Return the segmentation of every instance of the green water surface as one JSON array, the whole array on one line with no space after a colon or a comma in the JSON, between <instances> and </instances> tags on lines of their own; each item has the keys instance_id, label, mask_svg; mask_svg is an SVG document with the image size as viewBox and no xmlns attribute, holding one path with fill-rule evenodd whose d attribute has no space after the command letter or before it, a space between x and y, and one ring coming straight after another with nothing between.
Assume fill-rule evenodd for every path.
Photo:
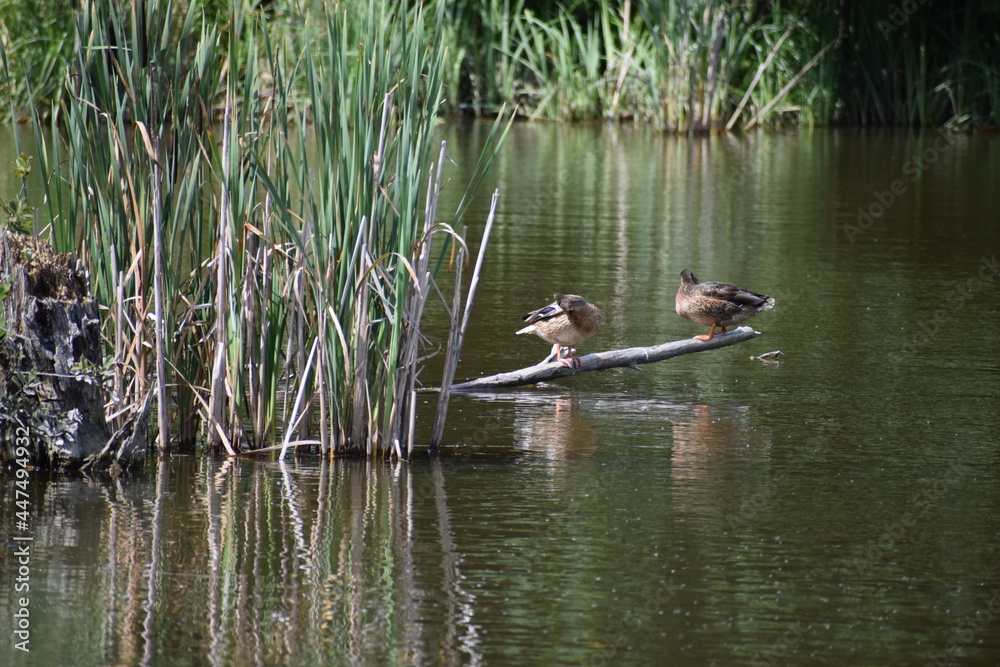
<instances>
[{"instance_id":1,"label":"green water surface","mask_svg":"<svg viewBox=\"0 0 1000 667\"><path fill-rule=\"evenodd\" d=\"M441 459L392 464L304 459L279 463L176 457L117 480L31 477L28 529L18 527L16 477L0 475L0 628L0 664L77 665L458 665L1000 665L1000 213L1000 136L890 130L835 130L746 136L674 137L628 126L516 125L466 222L478 240L493 187L502 191L498 214L458 379L530 366L550 347L538 338L514 335L522 315L565 291L583 295L601 308L605 323L578 353L665 342L705 332L673 311L680 270L690 268L700 279L729 281L775 297L776 307L749 323L764 334L743 344L631 369L582 374L539 387L453 396ZM486 125L444 125L457 197L485 139ZM18 592L20 536L30 536L29 593ZM30 612L30 654L17 651L14 633L23 607ZM429 440L435 395L423 393L419 427ZM429 334L444 336L442 311L430 311ZM748 358L773 349L785 354L776 366ZM437 358L423 375L432 386L440 375Z\"/></svg>"}]
</instances>

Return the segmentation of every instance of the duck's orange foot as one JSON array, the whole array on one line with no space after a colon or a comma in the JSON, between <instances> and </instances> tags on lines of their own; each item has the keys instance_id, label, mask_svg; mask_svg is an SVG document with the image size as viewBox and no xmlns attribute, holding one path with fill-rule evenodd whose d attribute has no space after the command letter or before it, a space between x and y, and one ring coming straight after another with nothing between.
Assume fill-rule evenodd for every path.
<instances>
[{"instance_id":1,"label":"duck's orange foot","mask_svg":"<svg viewBox=\"0 0 1000 667\"><path fill-rule=\"evenodd\" d=\"M579 358L574 357L570 357L558 359L559 363L569 368L573 368L578 367L581 365Z\"/></svg>"},{"instance_id":2,"label":"duck's orange foot","mask_svg":"<svg viewBox=\"0 0 1000 667\"><path fill-rule=\"evenodd\" d=\"M693 337L696 339L704 341L708 341L712 339L718 326L717 322L713 324L708 334L700 335ZM726 329L723 326L721 333L725 333Z\"/></svg>"}]
</instances>

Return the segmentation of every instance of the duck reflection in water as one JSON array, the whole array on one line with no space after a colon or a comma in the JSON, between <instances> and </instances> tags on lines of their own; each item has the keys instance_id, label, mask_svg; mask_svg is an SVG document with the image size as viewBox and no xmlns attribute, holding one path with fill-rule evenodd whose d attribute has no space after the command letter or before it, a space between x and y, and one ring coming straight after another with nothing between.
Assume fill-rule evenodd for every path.
<instances>
[{"instance_id":1,"label":"duck reflection in water","mask_svg":"<svg viewBox=\"0 0 1000 667\"><path fill-rule=\"evenodd\" d=\"M753 443L759 436L748 422L749 410L748 406L716 406L705 404L699 404L692 407L690 416L677 418L672 422L673 444L672 459L675 479L691 479L699 477L704 471L729 463L738 465L760 456L763 451Z\"/></svg>"},{"instance_id":2,"label":"duck reflection in water","mask_svg":"<svg viewBox=\"0 0 1000 667\"><path fill-rule=\"evenodd\" d=\"M597 450L598 438L591 419L585 410L581 409L578 399L560 396L552 400L546 398L541 402L532 401L518 404L518 417L515 428L515 443L520 448L538 453L550 460L563 460L589 457Z\"/></svg>"},{"instance_id":3,"label":"duck reflection in water","mask_svg":"<svg viewBox=\"0 0 1000 667\"><path fill-rule=\"evenodd\" d=\"M672 424L673 442L671 461L672 488L677 509L708 521L705 525L718 526L718 521L739 515L741 504L767 486L771 473L769 461L772 447L770 434L754 427L750 422L750 408L746 406L712 405L700 404L694 406L689 416L679 417Z\"/></svg>"}]
</instances>

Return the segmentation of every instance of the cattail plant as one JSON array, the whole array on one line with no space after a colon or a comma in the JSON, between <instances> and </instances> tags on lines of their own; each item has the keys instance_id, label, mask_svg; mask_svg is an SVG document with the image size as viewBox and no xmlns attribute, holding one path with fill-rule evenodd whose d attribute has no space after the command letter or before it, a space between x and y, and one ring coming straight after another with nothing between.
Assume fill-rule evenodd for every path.
<instances>
[{"instance_id":1,"label":"cattail plant","mask_svg":"<svg viewBox=\"0 0 1000 667\"><path fill-rule=\"evenodd\" d=\"M188 449L200 440L229 452L313 446L325 453L409 457L413 446L415 395L424 339L419 322L441 265L429 257L466 243L454 230L497 151L505 129L500 116L460 207L446 222L438 219L437 199L443 185L444 149L435 155L433 136L442 94L444 1L402 10L375 1L330 7L304 18L298 29L273 40L266 19L247 20L234 8L226 25L206 21L207 8L197 2L88 0L77 19L77 77L62 116L68 161L65 181L49 181L54 200L66 202L52 236L61 250L75 249L92 266L93 290L106 309L105 334L113 361L113 413L122 415L151 391L158 391L160 448L176 443Z\"/></svg>"}]
</instances>

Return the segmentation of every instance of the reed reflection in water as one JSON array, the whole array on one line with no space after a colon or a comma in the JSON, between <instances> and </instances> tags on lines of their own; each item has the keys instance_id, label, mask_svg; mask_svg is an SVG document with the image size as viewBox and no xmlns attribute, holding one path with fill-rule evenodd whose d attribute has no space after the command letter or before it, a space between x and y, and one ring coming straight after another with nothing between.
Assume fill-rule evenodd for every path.
<instances>
[{"instance_id":1,"label":"reed reflection in water","mask_svg":"<svg viewBox=\"0 0 1000 667\"><path fill-rule=\"evenodd\" d=\"M307 465L175 457L151 465L147 481L122 478L103 484L88 480L54 480L38 485L40 507L33 578L37 581L35 661L56 665L68 655L82 655L79 664L357 664L477 664L480 660L474 596L462 587L461 554L456 551L445 484L450 461L429 462L415 483L414 466L314 460ZM14 488L9 478L0 484L0 496L11 503ZM3 516L4 528L13 533L12 516Z\"/></svg>"}]
</instances>

